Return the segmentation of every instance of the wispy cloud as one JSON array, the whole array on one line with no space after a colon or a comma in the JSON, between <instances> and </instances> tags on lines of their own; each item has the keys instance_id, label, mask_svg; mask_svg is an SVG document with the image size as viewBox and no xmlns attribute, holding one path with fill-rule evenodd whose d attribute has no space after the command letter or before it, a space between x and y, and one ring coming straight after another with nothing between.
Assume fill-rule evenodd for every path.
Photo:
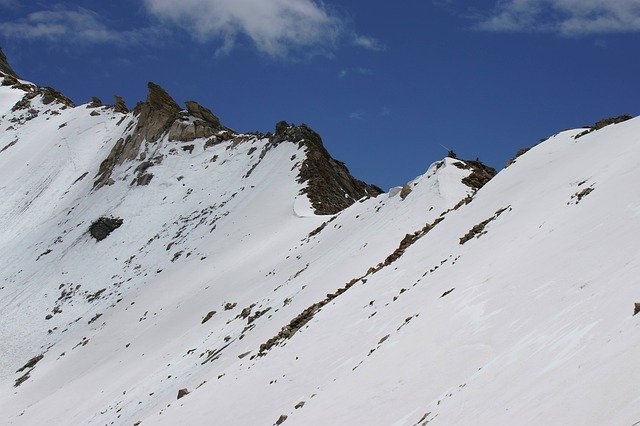
<instances>
[{"instance_id":1,"label":"wispy cloud","mask_svg":"<svg viewBox=\"0 0 640 426\"><path fill-rule=\"evenodd\" d=\"M362 35L353 35L347 20L320 0L143 0L148 12L161 21L182 29L194 35L199 41L206 42L212 41L219 43L217 54L228 54L242 39L247 39L261 52L273 57L286 57L292 52L321 53L329 53L352 38L355 46L371 50L382 50L382 44L373 38Z\"/></svg>"},{"instance_id":2,"label":"wispy cloud","mask_svg":"<svg viewBox=\"0 0 640 426\"><path fill-rule=\"evenodd\" d=\"M111 43L124 44L137 43L149 36L149 32L157 32L153 29L140 29L124 31L112 29L100 21L99 15L89 9L79 8L72 10L59 6L50 10L46 10L30 13L23 18L8 22L0 22L0 34L7 38L28 39L28 40L43 39L50 41L60 41L78 43Z\"/></svg>"},{"instance_id":3,"label":"wispy cloud","mask_svg":"<svg viewBox=\"0 0 640 426\"><path fill-rule=\"evenodd\" d=\"M150 35L175 31L182 31L192 36L196 42L215 44L217 55L229 54L237 45L248 43L254 46L258 51L271 57L287 57L296 52L309 56L320 54L331 55L338 47L349 46L377 51L383 49L383 44L374 38L363 35L356 35L350 27L350 21L328 6L321 0L142 0L142 10L147 14L150 23L146 26L122 30L109 25L96 12L80 7L69 7L58 4L11 21L0 22L0 34L7 38L38 39L61 42L104 43L147 43L157 38ZM15 5L15 0L0 0L0 6Z\"/></svg>"},{"instance_id":4,"label":"wispy cloud","mask_svg":"<svg viewBox=\"0 0 640 426\"><path fill-rule=\"evenodd\" d=\"M366 115L366 113L362 111L355 111L348 114L348 118L351 120L364 120Z\"/></svg>"},{"instance_id":5,"label":"wispy cloud","mask_svg":"<svg viewBox=\"0 0 640 426\"><path fill-rule=\"evenodd\" d=\"M381 51L386 49L386 46L378 40L374 38L368 36L360 35L354 35L352 43L356 46L366 49L374 51Z\"/></svg>"},{"instance_id":6,"label":"wispy cloud","mask_svg":"<svg viewBox=\"0 0 640 426\"><path fill-rule=\"evenodd\" d=\"M371 69L362 67L352 67L350 68L345 68L340 70L338 74L338 77L342 79L343 78L347 77L349 75L353 75L368 76L373 74L373 71Z\"/></svg>"},{"instance_id":7,"label":"wispy cloud","mask_svg":"<svg viewBox=\"0 0 640 426\"><path fill-rule=\"evenodd\" d=\"M168 23L191 33L200 41L209 41L214 40L221 43L217 53L227 53L236 45L239 38L246 37L255 45L258 50L271 56L285 56L291 49L301 48L328 49L336 44L344 31L345 22L337 15L328 10L324 5L313 0L144 0L144 4L150 14L164 22Z\"/></svg>"},{"instance_id":8,"label":"wispy cloud","mask_svg":"<svg viewBox=\"0 0 640 426\"><path fill-rule=\"evenodd\" d=\"M601 34L640 31L640 0L502 0L497 2L491 13L485 15L479 19L476 26L479 30L495 32L542 32L555 33L565 36L579 36L591 34Z\"/></svg>"}]
</instances>

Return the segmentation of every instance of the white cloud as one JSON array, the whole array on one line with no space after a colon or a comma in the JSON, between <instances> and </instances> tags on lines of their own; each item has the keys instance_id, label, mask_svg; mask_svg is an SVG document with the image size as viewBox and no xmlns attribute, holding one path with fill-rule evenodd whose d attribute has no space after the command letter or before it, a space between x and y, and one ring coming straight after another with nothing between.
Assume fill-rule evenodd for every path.
<instances>
[{"instance_id":1,"label":"white cloud","mask_svg":"<svg viewBox=\"0 0 640 426\"><path fill-rule=\"evenodd\" d=\"M356 35L349 29L350 21L331 9L321 0L142 0L142 9L149 17L151 24L137 28L123 30L114 28L95 12L81 7L67 7L59 4L12 21L0 22L0 34L7 38L38 39L63 42L100 43L153 43L162 39L158 34L165 34L172 30L185 31L200 43L211 42L217 44L216 54L221 55L227 54L239 44L248 41L259 51L273 57L286 57L293 52L311 56L315 54L331 54L338 46L349 45L372 50L383 50L383 45L375 39L362 35ZM16 0L0 0L0 7L14 5Z\"/></svg>"},{"instance_id":2,"label":"white cloud","mask_svg":"<svg viewBox=\"0 0 640 426\"><path fill-rule=\"evenodd\" d=\"M577 36L591 34L599 34L640 31L640 0L499 0L491 14L481 19L477 26L480 30L500 32L545 32L558 33L565 36Z\"/></svg>"},{"instance_id":3,"label":"white cloud","mask_svg":"<svg viewBox=\"0 0 640 426\"><path fill-rule=\"evenodd\" d=\"M248 38L259 51L274 57L286 56L291 50L304 50L310 53L321 51L330 51L339 43L345 31L345 22L321 3L314 0L143 0L147 10L158 19L175 25L190 33L200 41L217 41L221 43L217 53L228 53L237 43L242 36Z\"/></svg>"},{"instance_id":4,"label":"white cloud","mask_svg":"<svg viewBox=\"0 0 640 426\"><path fill-rule=\"evenodd\" d=\"M362 35L354 35L353 40L353 45L370 50L375 51L381 51L386 48L381 42L371 37L366 36Z\"/></svg>"},{"instance_id":5,"label":"white cloud","mask_svg":"<svg viewBox=\"0 0 640 426\"><path fill-rule=\"evenodd\" d=\"M364 120L366 113L365 113L361 111L355 111L348 114L348 118L351 120Z\"/></svg>"},{"instance_id":6,"label":"white cloud","mask_svg":"<svg viewBox=\"0 0 640 426\"><path fill-rule=\"evenodd\" d=\"M150 30L120 31L114 30L109 28L99 20L99 16L95 12L82 8L71 10L59 7L53 9L35 12L28 14L24 18L8 22L0 22L0 34L8 38L33 39L45 39L49 41L57 41L87 43L115 43L126 44L139 41Z\"/></svg>"}]
</instances>

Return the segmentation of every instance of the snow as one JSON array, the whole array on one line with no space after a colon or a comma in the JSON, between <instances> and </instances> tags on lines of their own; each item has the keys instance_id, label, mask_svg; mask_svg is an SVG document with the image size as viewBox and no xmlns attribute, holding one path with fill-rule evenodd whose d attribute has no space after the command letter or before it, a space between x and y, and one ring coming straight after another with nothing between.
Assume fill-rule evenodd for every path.
<instances>
[{"instance_id":1,"label":"snow","mask_svg":"<svg viewBox=\"0 0 640 426\"><path fill-rule=\"evenodd\" d=\"M166 138L148 147L148 159L162 154L162 162L148 169L154 176L148 186L131 185L138 162L124 163L113 170L114 185L91 189L100 164L119 138L126 136L135 117L100 108L98 117L84 106L66 109L33 101L39 115L0 134L0 149L18 138L18 142L0 154L0 342L0 407L4 424L231 424L272 425L284 413L287 425L364 424L396 425L435 424L631 424L640 421L639 316L632 317L633 302L638 302L640 186L640 120L634 119L573 139L581 130L564 131L528 151L476 193L460 181L471 172L454 165L460 161L448 158L431 165L425 173L407 184L413 189L404 200L390 193L358 201L336 216L316 216L297 179L299 163L292 158L305 156L296 143L281 143L259 158L269 140L252 137L241 143L226 142L205 148L205 140L195 140L192 154ZM258 357L259 348L299 314L354 279L365 277L323 306L299 331ZM394 262L367 276L367 271L384 261L406 236L445 217ZM123 225L99 243L86 232L92 221L103 215L123 218ZM0 87L1 126L9 128L12 104L21 98L15 89ZM15 388L16 370L40 353L45 353L25 382ZM460 244L461 236L502 209L507 209L487 224L482 235ZM271 308L251 322L239 314L252 305L251 314ZM91 303L86 297L104 288L100 297ZM184 387L191 393L177 401L177 392ZM589 187L594 189L578 201L576 194ZM57 304L62 311L45 320ZM209 311L217 311L206 323L201 321ZM471 203L457 205L472 194ZM64 290L73 295L58 300Z\"/></svg>"}]
</instances>

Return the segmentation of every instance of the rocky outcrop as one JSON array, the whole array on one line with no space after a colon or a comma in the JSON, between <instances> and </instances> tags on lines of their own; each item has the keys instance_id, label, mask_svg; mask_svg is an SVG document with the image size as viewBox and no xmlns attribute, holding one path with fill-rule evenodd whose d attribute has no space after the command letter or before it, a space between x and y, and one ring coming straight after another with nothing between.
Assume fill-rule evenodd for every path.
<instances>
[{"instance_id":1,"label":"rocky outcrop","mask_svg":"<svg viewBox=\"0 0 640 426\"><path fill-rule=\"evenodd\" d=\"M588 126L588 129L575 136L575 140L579 138L594 131L596 131L613 124L617 124L634 118L631 115L625 114L623 115L605 118L598 121L592 126Z\"/></svg>"},{"instance_id":2,"label":"rocky outcrop","mask_svg":"<svg viewBox=\"0 0 640 426\"><path fill-rule=\"evenodd\" d=\"M461 160L453 164L457 167L463 169L472 170L469 175L462 179L462 183L477 191L481 188L495 176L497 172L494 168L486 165L478 160Z\"/></svg>"},{"instance_id":3,"label":"rocky outcrop","mask_svg":"<svg viewBox=\"0 0 640 426\"><path fill-rule=\"evenodd\" d=\"M174 122L179 118L181 109L178 105L164 89L155 83L149 82L147 100L137 105L134 112L138 117L138 122L132 134L118 141L108 156L101 164L94 183L94 189L98 189L103 186L112 183L111 175L115 166L134 159L138 157L144 141L151 143L158 141L171 127Z\"/></svg>"},{"instance_id":4,"label":"rocky outcrop","mask_svg":"<svg viewBox=\"0 0 640 426\"><path fill-rule=\"evenodd\" d=\"M108 237L114 230L118 228L123 224L123 220L119 218L104 217L100 217L90 225L89 231L92 237L96 239L96 241L101 241Z\"/></svg>"},{"instance_id":5,"label":"rocky outcrop","mask_svg":"<svg viewBox=\"0 0 640 426\"><path fill-rule=\"evenodd\" d=\"M18 78L18 76L9 63L6 56L2 50L1 48L0 50L0 73Z\"/></svg>"},{"instance_id":6,"label":"rocky outcrop","mask_svg":"<svg viewBox=\"0 0 640 426\"><path fill-rule=\"evenodd\" d=\"M345 164L332 158L325 148L320 135L304 124L299 126L291 125L283 121L276 125L275 134L270 138L273 145L286 141L297 143L302 147L306 148L306 157L301 166L297 182L307 184L303 191L309 198L316 214L326 215L338 213L363 197L370 196L374 197L383 192L378 186L371 185L356 179L351 175Z\"/></svg>"},{"instance_id":7,"label":"rocky outcrop","mask_svg":"<svg viewBox=\"0 0 640 426\"><path fill-rule=\"evenodd\" d=\"M128 108L127 107L123 98L117 95L114 96L115 99L115 103L113 107L114 111L117 112L125 114L129 112Z\"/></svg>"},{"instance_id":8,"label":"rocky outcrop","mask_svg":"<svg viewBox=\"0 0 640 426\"><path fill-rule=\"evenodd\" d=\"M186 101L185 103L187 110L183 112L180 120L175 122L169 131L169 140L174 141L182 141L187 142L199 138L207 138L212 136L223 130L230 130L222 125L218 117L213 114L210 110L200 105L194 101Z\"/></svg>"}]
</instances>

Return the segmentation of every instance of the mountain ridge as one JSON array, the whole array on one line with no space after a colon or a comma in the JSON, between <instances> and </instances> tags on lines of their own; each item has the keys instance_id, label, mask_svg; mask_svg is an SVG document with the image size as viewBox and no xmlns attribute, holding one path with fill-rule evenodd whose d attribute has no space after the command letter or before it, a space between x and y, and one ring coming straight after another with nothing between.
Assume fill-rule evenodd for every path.
<instances>
[{"instance_id":1,"label":"mountain ridge","mask_svg":"<svg viewBox=\"0 0 640 426\"><path fill-rule=\"evenodd\" d=\"M223 126L213 112L192 102L181 108L161 87L150 84L148 99L130 111L95 101L76 107L30 83L5 75L0 91L0 239L0 340L5 342L0 360L0 409L7 424L355 424L632 424L640 419L637 360L640 350L636 276L640 271L636 235L639 231L640 120L622 120L579 137L585 128L561 132L526 151L499 173L479 162L447 157L430 165L423 175L386 193L351 177L345 165L331 158L318 134L307 126L278 122L274 133L238 133Z\"/></svg>"}]
</instances>

